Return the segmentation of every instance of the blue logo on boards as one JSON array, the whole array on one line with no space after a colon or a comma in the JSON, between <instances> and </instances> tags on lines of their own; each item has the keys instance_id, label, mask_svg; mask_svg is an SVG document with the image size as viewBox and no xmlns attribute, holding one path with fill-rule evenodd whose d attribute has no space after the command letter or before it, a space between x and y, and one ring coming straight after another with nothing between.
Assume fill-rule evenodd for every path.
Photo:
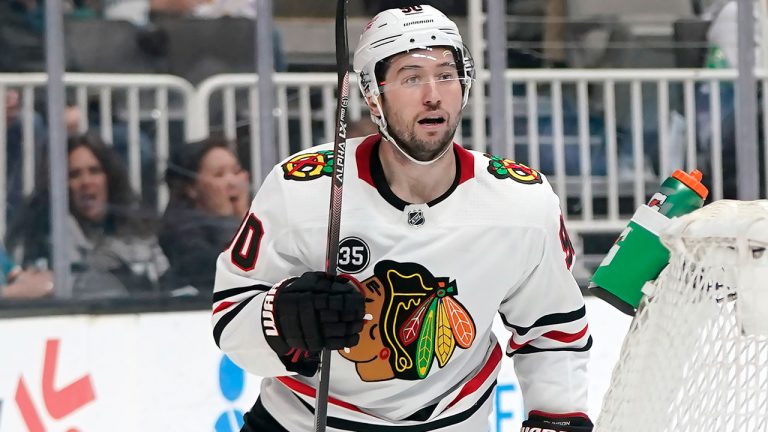
<instances>
[{"instance_id":1,"label":"blue logo on boards","mask_svg":"<svg viewBox=\"0 0 768 432\"><path fill-rule=\"evenodd\" d=\"M505 394L516 393L518 390L516 384L505 384L501 385L498 385L496 389L495 402L495 432L501 432L504 430L502 426L505 420L515 420L515 412L514 407L509 406L510 403L502 404L502 398Z\"/></svg>"},{"instance_id":2,"label":"blue logo on boards","mask_svg":"<svg viewBox=\"0 0 768 432\"><path fill-rule=\"evenodd\" d=\"M495 427L494 432L501 432L505 430L503 427L505 423L514 422L518 423L524 419L516 403L509 403L520 395L514 394L519 392L518 386L514 384L500 384L496 387L494 414L490 420ZM228 401L233 404L242 396L245 385L245 372L235 364L226 356L222 356L219 368L219 385L222 396ZM243 412L233 406L220 415L215 424L215 432L239 432L243 425ZM0 399L0 410L2 405Z\"/></svg>"},{"instance_id":3,"label":"blue logo on boards","mask_svg":"<svg viewBox=\"0 0 768 432\"><path fill-rule=\"evenodd\" d=\"M242 394L245 384L245 375L244 371L231 361L227 356L223 356L219 368L219 384L222 395L230 402L234 403ZM239 432L243 425L243 412L233 407L220 415L215 424L215 432Z\"/></svg>"}]
</instances>

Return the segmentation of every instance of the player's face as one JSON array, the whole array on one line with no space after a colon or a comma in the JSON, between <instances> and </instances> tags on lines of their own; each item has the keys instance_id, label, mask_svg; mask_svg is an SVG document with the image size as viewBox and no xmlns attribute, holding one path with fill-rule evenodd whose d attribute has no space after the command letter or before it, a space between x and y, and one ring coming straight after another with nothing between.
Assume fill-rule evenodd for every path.
<instances>
[{"instance_id":1,"label":"player's face","mask_svg":"<svg viewBox=\"0 0 768 432\"><path fill-rule=\"evenodd\" d=\"M97 222L103 221L106 213L108 197L107 177L102 166L94 154L86 147L81 146L70 152L68 159L68 182L71 206L76 215L90 221Z\"/></svg>"},{"instance_id":2,"label":"player's face","mask_svg":"<svg viewBox=\"0 0 768 432\"><path fill-rule=\"evenodd\" d=\"M247 175L242 169L236 157L229 151L223 148L213 148L205 154L200 163L200 167L198 172L193 194L198 207L217 215L230 215L233 211L233 206L243 192L243 188L247 187Z\"/></svg>"},{"instance_id":3,"label":"player's face","mask_svg":"<svg viewBox=\"0 0 768 432\"><path fill-rule=\"evenodd\" d=\"M385 76L382 101L389 132L407 154L420 161L429 161L441 154L446 147L451 145L460 117L463 99L461 86L452 50L444 48L432 48L413 51L396 56L391 60Z\"/></svg>"}]
</instances>

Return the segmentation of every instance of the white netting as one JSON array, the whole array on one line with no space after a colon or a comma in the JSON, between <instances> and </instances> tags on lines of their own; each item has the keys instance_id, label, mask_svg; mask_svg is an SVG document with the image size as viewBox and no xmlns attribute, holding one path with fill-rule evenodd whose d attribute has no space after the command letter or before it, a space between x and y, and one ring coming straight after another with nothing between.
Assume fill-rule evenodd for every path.
<instances>
[{"instance_id":1,"label":"white netting","mask_svg":"<svg viewBox=\"0 0 768 432\"><path fill-rule=\"evenodd\" d=\"M754 332L768 317L768 201L741 202L724 200L712 204L679 219L660 237L671 252L670 262L644 298L629 330L596 426L596 432L768 432L768 337L765 332ZM743 304L746 297L751 303Z\"/></svg>"}]
</instances>

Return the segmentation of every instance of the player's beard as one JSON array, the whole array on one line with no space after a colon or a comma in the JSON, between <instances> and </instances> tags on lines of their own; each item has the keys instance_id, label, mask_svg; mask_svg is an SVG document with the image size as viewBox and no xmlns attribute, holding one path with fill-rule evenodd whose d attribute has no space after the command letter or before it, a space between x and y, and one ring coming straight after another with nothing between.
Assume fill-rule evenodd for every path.
<instances>
[{"instance_id":1,"label":"player's beard","mask_svg":"<svg viewBox=\"0 0 768 432\"><path fill-rule=\"evenodd\" d=\"M399 147L402 151L415 160L422 162L428 162L432 161L443 153L448 146L452 145L455 132L458 126L458 121L448 118L449 127L443 134L432 138L428 140L422 139L417 136L415 130L415 124L411 124L403 130L397 127L392 123L388 123L388 131L391 137L396 141L395 145ZM453 124L449 123L453 120Z\"/></svg>"}]
</instances>

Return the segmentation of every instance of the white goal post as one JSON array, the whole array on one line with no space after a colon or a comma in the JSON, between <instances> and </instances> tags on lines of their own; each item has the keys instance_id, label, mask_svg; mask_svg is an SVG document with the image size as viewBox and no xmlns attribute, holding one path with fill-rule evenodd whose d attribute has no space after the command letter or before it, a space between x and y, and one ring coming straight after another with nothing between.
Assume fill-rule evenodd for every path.
<instances>
[{"instance_id":1,"label":"white goal post","mask_svg":"<svg viewBox=\"0 0 768 432\"><path fill-rule=\"evenodd\" d=\"M646 284L643 290L645 295L628 332L595 428L595 432L768 432L768 200L752 201L721 200L674 221L660 236L671 255L669 264L655 282Z\"/></svg>"}]
</instances>

